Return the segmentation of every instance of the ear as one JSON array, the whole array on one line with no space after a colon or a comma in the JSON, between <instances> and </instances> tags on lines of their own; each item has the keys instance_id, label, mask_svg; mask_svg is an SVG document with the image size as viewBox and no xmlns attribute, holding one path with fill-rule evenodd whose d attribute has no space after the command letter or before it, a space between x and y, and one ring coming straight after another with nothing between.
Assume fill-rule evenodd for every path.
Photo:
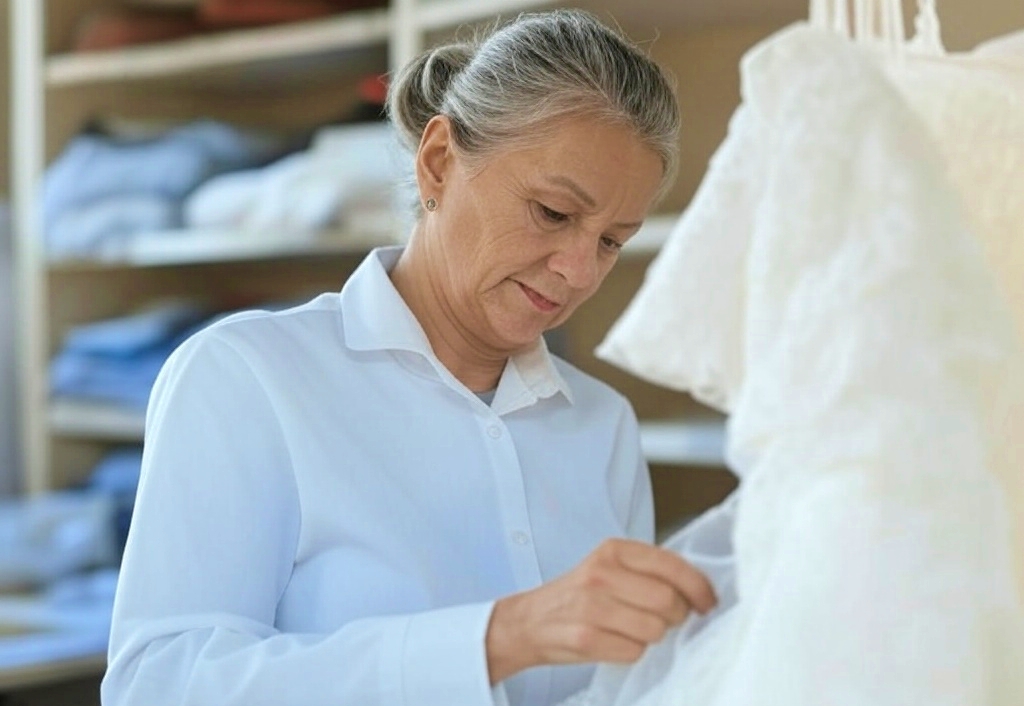
<instances>
[{"instance_id":1,"label":"ear","mask_svg":"<svg viewBox=\"0 0 1024 706\"><path fill-rule=\"evenodd\" d=\"M424 130L416 157L416 175L421 201L431 196L442 201L444 185L454 163L453 140L450 118L438 115L430 119Z\"/></svg>"}]
</instances>

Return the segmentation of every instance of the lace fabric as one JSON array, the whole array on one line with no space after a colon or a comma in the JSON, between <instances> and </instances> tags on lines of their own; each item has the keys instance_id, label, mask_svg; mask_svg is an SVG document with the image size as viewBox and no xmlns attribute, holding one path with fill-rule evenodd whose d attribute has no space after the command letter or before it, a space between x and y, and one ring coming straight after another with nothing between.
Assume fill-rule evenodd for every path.
<instances>
[{"instance_id":1,"label":"lace fabric","mask_svg":"<svg viewBox=\"0 0 1024 706\"><path fill-rule=\"evenodd\" d=\"M1024 437L1024 359L1006 298L1016 264L995 262L1018 252L1024 229L997 178L1021 179L1020 153L997 145L1017 134L1011 91L997 80L949 80L950 71L979 71L980 64L903 59L890 65L836 34L800 25L776 34L747 54L741 65L743 102L701 188L651 269L640 291L600 347L599 356L660 384L685 390L730 413L727 458L740 478L733 528L736 601L694 634L684 625L630 667L600 667L590 690L572 703L590 706L803 706L828 704L1007 706L1024 703L1024 534L1024 459L1017 440Z\"/></svg>"}]
</instances>

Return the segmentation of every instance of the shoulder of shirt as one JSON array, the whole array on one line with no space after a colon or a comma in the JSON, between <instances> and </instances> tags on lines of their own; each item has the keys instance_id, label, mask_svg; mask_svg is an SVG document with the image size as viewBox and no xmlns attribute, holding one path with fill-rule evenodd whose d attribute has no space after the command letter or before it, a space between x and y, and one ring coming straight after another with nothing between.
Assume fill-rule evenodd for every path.
<instances>
[{"instance_id":1,"label":"shoulder of shirt","mask_svg":"<svg viewBox=\"0 0 1024 706\"><path fill-rule=\"evenodd\" d=\"M237 311L215 317L185 341L179 349L198 351L220 342L235 350L239 355L257 354L267 346L278 347L294 343L300 345L310 336L318 337L340 323L339 293L328 292L317 296L307 302L278 309L253 309Z\"/></svg>"},{"instance_id":2,"label":"shoulder of shirt","mask_svg":"<svg viewBox=\"0 0 1024 706\"><path fill-rule=\"evenodd\" d=\"M589 405L624 406L632 410L632 405L624 395L605 382L587 373L565 360L551 353L551 358L556 368L571 389L577 405L582 404Z\"/></svg>"}]
</instances>

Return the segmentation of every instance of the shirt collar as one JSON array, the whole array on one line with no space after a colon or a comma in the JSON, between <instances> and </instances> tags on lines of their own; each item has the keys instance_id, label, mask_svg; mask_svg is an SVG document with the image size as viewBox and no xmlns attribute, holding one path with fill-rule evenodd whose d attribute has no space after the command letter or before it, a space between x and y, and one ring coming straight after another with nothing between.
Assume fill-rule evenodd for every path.
<instances>
[{"instance_id":1,"label":"shirt collar","mask_svg":"<svg viewBox=\"0 0 1024 706\"><path fill-rule=\"evenodd\" d=\"M429 360L442 378L456 384L472 396L438 361L421 326L392 283L388 274L397 262L403 250L401 246L374 248L348 279L341 292L340 303L344 324L346 346L354 350L401 350L420 354ZM533 348L511 356L499 382L491 408L500 415L526 407L560 392L572 404L574 400L570 387L558 370L544 340L540 338Z\"/></svg>"}]
</instances>

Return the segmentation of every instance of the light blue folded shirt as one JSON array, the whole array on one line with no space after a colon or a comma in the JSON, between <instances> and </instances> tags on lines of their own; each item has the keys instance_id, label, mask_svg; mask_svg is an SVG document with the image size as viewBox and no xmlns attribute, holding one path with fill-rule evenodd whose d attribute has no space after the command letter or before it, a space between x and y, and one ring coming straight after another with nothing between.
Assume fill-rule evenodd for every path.
<instances>
[{"instance_id":1,"label":"light blue folded shirt","mask_svg":"<svg viewBox=\"0 0 1024 706\"><path fill-rule=\"evenodd\" d=\"M83 134L75 137L45 173L42 192L42 204L45 227L49 230L61 215L73 208L114 196L129 194L159 195L179 202L200 184L215 174L260 165L282 150L279 140L255 133L243 131L226 124L211 120L200 120L172 129L157 137L143 139L114 137L97 134Z\"/></svg>"}]
</instances>

